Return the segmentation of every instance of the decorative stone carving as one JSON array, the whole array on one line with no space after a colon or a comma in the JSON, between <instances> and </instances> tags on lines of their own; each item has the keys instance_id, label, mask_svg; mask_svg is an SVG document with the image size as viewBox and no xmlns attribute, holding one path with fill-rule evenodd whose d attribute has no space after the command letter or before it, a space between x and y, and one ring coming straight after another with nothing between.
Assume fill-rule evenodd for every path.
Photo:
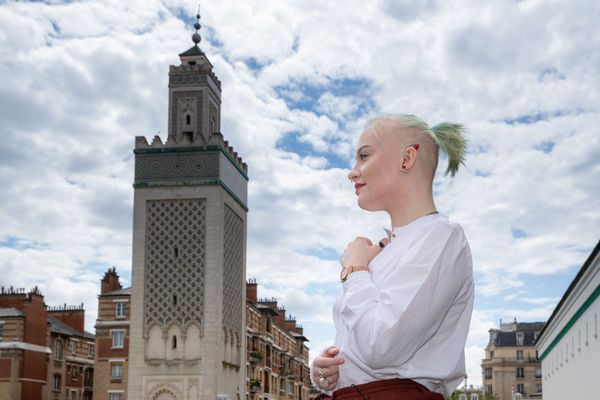
<instances>
[{"instance_id":1,"label":"decorative stone carving","mask_svg":"<svg viewBox=\"0 0 600 400\"><path fill-rule=\"evenodd\" d=\"M239 334L242 323L242 314L243 310L242 303L242 287L244 286L239 283L244 281L243 270L244 234L244 221L232 209L225 205L224 209L224 267L223 290L223 328L229 335L224 335L225 345L239 348L241 344ZM227 342L228 336L229 336L229 344Z\"/></svg>"},{"instance_id":2,"label":"decorative stone carving","mask_svg":"<svg viewBox=\"0 0 600 400\"><path fill-rule=\"evenodd\" d=\"M155 324L159 325L165 334L170 325L177 324L184 332L191 323L196 324L200 329L200 335L203 335L204 313L204 302L206 219L206 203L204 199L186 199L184 200L156 200L147 202L146 219L146 243L144 307L144 334L148 335L150 327Z\"/></svg>"},{"instance_id":3,"label":"decorative stone carving","mask_svg":"<svg viewBox=\"0 0 600 400\"><path fill-rule=\"evenodd\" d=\"M203 92L200 90L193 91L173 92L172 96L171 111L171 122L172 124L170 132L176 137L176 141L180 141L182 138L182 132L184 132L183 120L182 119L183 111L195 103L195 125L196 129L193 134L194 143L197 140L204 141L201 131L202 127L202 111L203 107L202 96Z\"/></svg>"},{"instance_id":4,"label":"decorative stone carving","mask_svg":"<svg viewBox=\"0 0 600 400\"><path fill-rule=\"evenodd\" d=\"M147 154L138 154L136 158L135 179L136 183L143 181L151 181L180 180L204 178L215 178L219 176L219 164L217 152L203 152L201 153L189 153Z\"/></svg>"}]
</instances>

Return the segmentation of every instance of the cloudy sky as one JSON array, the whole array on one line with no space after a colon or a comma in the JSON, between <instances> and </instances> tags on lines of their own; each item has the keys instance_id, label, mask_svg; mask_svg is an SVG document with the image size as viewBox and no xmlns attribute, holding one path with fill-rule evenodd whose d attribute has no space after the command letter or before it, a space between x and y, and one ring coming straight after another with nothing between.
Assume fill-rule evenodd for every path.
<instances>
[{"instance_id":1,"label":"cloudy sky","mask_svg":"<svg viewBox=\"0 0 600 400\"><path fill-rule=\"evenodd\" d=\"M415 113L433 125L446 120L467 124L470 151L464 168L453 180L438 173L434 186L438 209L463 226L471 243L476 281L476 302L466 352L470 383L481 385L480 363L489 330L501 320L539 321L547 318L600 236L600 84L600 3L593 0L452 2L432 0L316 1L209 1L202 1L202 49L207 53L222 84L222 132L249 166L248 276L259 280L259 297L275 296L304 327L314 354L333 338L330 310L339 289L337 260L346 243L361 234L378 240L389 223L385 214L367 214L356 207L353 189L346 179L359 133L368 119L384 113ZM190 45L196 1L105 1L0 2L0 285L29 288L39 285L49 305L86 303L87 329L93 332L100 278L108 266L116 266L126 284L130 285L134 136L167 136L168 69Z\"/></svg>"}]
</instances>

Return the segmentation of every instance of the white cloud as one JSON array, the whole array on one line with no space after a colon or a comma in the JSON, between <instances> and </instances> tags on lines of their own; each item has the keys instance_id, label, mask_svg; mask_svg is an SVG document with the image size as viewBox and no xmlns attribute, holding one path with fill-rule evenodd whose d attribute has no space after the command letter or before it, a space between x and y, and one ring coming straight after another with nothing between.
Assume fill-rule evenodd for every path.
<instances>
[{"instance_id":1,"label":"white cloud","mask_svg":"<svg viewBox=\"0 0 600 400\"><path fill-rule=\"evenodd\" d=\"M565 273L581 265L598 238L599 211L600 145L596 128L600 123L598 82L600 59L600 31L592 19L598 12L598 2L579 0L575 8L571 2L498 2L473 5L467 2L308 2L293 4L273 1L203 3L201 43L222 82L222 132L249 165L248 272L305 325L315 351L330 342L329 331L318 329L327 319L337 290L338 264L318 252L338 252L357 234L380 238L388 217L358 211L346 173L326 160L334 154L350 166L358 136L368 117L387 112L414 112L434 124L448 119L463 122L469 127L470 149L466 166L455 179L443 178L443 160L435 186L437 207L465 227L473 253L478 293L487 303L475 312L466 354L471 382L481 381L479 363L489 330L501 316L526 320L547 318L561 293L538 295L524 281ZM2 124L0 147L0 242L16 237L28 245L0 248L0 284L24 287L40 286L49 304L86 302L88 330L92 330L99 279L106 268L113 264L127 280L131 256L131 220L134 135L166 137L168 65L178 63L177 54L191 46L191 26L175 16L195 13L196 3L177 1L123 2L106 0L51 5L11 2L0 5L0 120ZM275 148L277 143L292 131L312 152L301 155ZM365 89L338 94L327 85L344 79L368 82ZM535 308L516 310L497 304L515 294ZM310 104L303 110L291 106L300 101ZM258 69L248 67L250 58L260 65ZM322 90L308 94L305 86ZM367 106L367 115L354 113Z\"/></svg>"}]
</instances>

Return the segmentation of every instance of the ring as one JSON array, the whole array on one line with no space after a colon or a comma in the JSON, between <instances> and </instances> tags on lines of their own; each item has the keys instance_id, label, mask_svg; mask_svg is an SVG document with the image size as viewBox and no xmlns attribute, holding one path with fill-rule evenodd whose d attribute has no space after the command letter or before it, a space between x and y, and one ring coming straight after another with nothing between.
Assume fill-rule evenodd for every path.
<instances>
[{"instance_id":1,"label":"ring","mask_svg":"<svg viewBox=\"0 0 600 400\"><path fill-rule=\"evenodd\" d=\"M322 379L326 377L325 376L324 372L322 368L319 368L318 376Z\"/></svg>"},{"instance_id":2,"label":"ring","mask_svg":"<svg viewBox=\"0 0 600 400\"><path fill-rule=\"evenodd\" d=\"M319 380L319 385L322 387L326 387L330 385L330 384L326 378L325 377L321 377ZM324 386L323 384L324 382Z\"/></svg>"}]
</instances>

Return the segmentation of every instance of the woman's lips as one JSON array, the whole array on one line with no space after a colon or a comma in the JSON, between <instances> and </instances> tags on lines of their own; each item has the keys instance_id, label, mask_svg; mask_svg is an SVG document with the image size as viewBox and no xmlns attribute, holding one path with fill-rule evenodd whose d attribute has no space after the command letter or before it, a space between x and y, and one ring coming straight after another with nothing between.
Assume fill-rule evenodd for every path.
<instances>
[{"instance_id":1,"label":"woman's lips","mask_svg":"<svg viewBox=\"0 0 600 400\"><path fill-rule=\"evenodd\" d=\"M366 185L367 184L357 183L355 185L355 192L358 196L359 191L362 187Z\"/></svg>"}]
</instances>

